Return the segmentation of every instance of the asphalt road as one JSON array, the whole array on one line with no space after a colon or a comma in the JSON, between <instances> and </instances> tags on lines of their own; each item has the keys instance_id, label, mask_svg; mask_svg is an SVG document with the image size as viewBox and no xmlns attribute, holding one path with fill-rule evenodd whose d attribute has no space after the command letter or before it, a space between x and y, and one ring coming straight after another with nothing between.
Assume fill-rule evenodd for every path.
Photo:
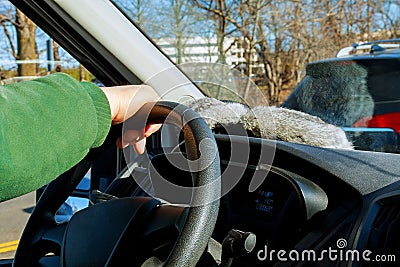
<instances>
[{"instance_id":1,"label":"asphalt road","mask_svg":"<svg viewBox=\"0 0 400 267\"><path fill-rule=\"evenodd\" d=\"M35 193L33 192L15 199L8 201L0 203L0 259L6 259L13 258L17 244L26 223L34 206L35 202Z\"/></svg>"}]
</instances>

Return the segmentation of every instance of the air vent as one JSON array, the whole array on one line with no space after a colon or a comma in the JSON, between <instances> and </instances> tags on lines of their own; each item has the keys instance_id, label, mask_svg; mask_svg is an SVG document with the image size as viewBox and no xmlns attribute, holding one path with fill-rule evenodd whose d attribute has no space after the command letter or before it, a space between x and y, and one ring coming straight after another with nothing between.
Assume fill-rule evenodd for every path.
<instances>
[{"instance_id":1,"label":"air vent","mask_svg":"<svg viewBox=\"0 0 400 267\"><path fill-rule=\"evenodd\" d=\"M394 254L399 252L400 244L400 202L382 204L375 218L371 228L366 248L370 250L374 253Z\"/></svg>"}]
</instances>

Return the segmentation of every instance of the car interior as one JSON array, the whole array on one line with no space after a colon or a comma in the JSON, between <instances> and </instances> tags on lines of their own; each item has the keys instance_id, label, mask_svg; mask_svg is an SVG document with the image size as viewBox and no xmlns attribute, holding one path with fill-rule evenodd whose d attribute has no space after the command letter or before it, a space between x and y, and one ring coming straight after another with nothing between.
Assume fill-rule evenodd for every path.
<instances>
[{"instance_id":1,"label":"car interior","mask_svg":"<svg viewBox=\"0 0 400 267\"><path fill-rule=\"evenodd\" d=\"M147 83L162 96L159 102L144 106L140 111L148 114L144 124L165 123L160 131L148 138L145 155L136 155L131 148L120 150L115 147L115 140L128 125L114 125L102 146L92 150L82 161L47 185L41 194L22 235L14 259L0 261L0 266L282 266L390 266L396 262L376 262L376 255L399 257L400 207L400 167L398 154L321 147L259 137L238 126L223 130L217 128L211 129L200 115L184 104L188 101L204 98L205 94L180 67L176 66L154 42L112 1L98 0L53 0L31 1L9 0L80 62L106 86ZM71 195L90 198L90 205L74 214L69 220L61 222L55 220L56 212ZM82 190L76 189L89 170L91 174L90 188Z\"/></svg>"}]
</instances>

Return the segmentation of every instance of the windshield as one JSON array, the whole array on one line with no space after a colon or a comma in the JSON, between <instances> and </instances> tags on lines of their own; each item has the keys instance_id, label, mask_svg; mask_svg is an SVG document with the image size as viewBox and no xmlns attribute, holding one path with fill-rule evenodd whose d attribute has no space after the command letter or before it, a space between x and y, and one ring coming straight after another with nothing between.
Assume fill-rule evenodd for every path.
<instances>
[{"instance_id":1,"label":"windshield","mask_svg":"<svg viewBox=\"0 0 400 267\"><path fill-rule=\"evenodd\" d=\"M197 2L189 1L130 1L118 0L113 2L158 46L160 50L184 71L203 93L210 97L225 100L239 102L250 106L269 105L265 93L256 85L259 77L255 74L261 70L261 65L255 61L252 65L252 75L246 69L246 44L242 42L238 36L234 34L230 36L218 36L213 20L209 19L209 15L201 9ZM253 53L254 60L259 57Z\"/></svg>"},{"instance_id":2,"label":"windshield","mask_svg":"<svg viewBox=\"0 0 400 267\"><path fill-rule=\"evenodd\" d=\"M207 96L227 102L239 102L248 107L240 110L255 113L255 107L283 107L295 112L288 112L284 109L275 109L264 118L276 124L268 126L276 131L276 139L288 142L311 143L304 141L303 131L299 132L282 121L294 123L294 116L301 117L304 122L316 121L316 125L323 125L320 121L340 128L356 149L390 152L397 152L400 118L397 90L400 52L398 41L387 42L378 40L394 38L399 31L398 26L400 3L391 1L365 1L356 5L346 1L312 1L304 6L298 1L204 1L200 0L188 1L179 0L167 1L134 1L116 0L111 2L100 0L96 10L106 12L110 20L105 20L95 12L86 12L92 9L90 2L84 2L78 10L71 1L59 1L58 5L73 16L78 25L87 31L84 44L72 38L75 43L70 52L81 62L90 62L93 73L104 84L138 83L143 82L155 88L163 99L184 103L183 99L199 99ZM59 56L53 43L54 53L38 46L36 54L54 55L54 60ZM259 128L251 130L257 137L272 138ZM123 11L142 31L135 29L114 6ZM278 137L281 125L293 138ZM103 62L109 62L110 71L103 70ZM64 62L63 58L52 61L50 56L47 62ZM90 54L76 52L84 47ZM226 115L232 112L220 111L218 115ZM69 37L58 42L70 42ZM177 65L185 74L179 71L171 62ZM279 112L286 112L283 117L279 117ZM39 74L34 68L32 76ZM252 115L250 126L255 121ZM31 62L26 59L17 61ZM93 42L92 37L100 42ZM244 113L237 116L244 118Z\"/></svg>"},{"instance_id":3,"label":"windshield","mask_svg":"<svg viewBox=\"0 0 400 267\"><path fill-rule=\"evenodd\" d=\"M301 111L317 116L327 122L342 127L348 138L357 149L386 152L399 153L400 116L400 96L397 83L400 66L397 59L389 58L353 58L325 60L308 64L306 71L306 75L283 104L284 107Z\"/></svg>"}]
</instances>

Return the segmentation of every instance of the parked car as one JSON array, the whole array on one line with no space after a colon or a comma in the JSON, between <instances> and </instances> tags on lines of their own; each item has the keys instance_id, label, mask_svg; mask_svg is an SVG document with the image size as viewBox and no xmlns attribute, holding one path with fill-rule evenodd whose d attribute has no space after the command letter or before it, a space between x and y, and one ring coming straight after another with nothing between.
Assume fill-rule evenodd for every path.
<instances>
[{"instance_id":1,"label":"parked car","mask_svg":"<svg viewBox=\"0 0 400 267\"><path fill-rule=\"evenodd\" d=\"M117 1L94 0L74 1L69 0L47 1L10 0L98 78L104 86L147 82L164 98L151 110L148 122L166 122L159 134L148 139L147 153L142 156L131 154L131 150L120 151L114 148L115 138L122 131L114 126L101 148L93 150L82 161L49 184L41 196L25 228L14 259L0 261L0 266L158 266L368 266L378 263L398 265L399 256L400 164L400 154L327 148L236 134L230 132L212 133L202 118L179 102L203 98L207 95L195 85L182 68L178 68L146 35L121 12ZM325 113L328 95L340 100L346 95L354 95L345 90L331 90L326 94L321 90L314 90L309 97L309 111L318 110L321 117L331 123L349 127L367 116L374 116L380 101L376 101L380 91L373 94L368 89L371 84L381 84L396 95L394 86L397 76L392 71L399 63L384 54L362 61L338 59L309 65L308 76L302 83L321 83L320 88L329 83L336 87L336 81L329 81L330 73L343 72L338 66L345 65L351 74L348 84L356 84L361 93L335 112ZM54 217L57 212L91 167L90 188L95 192L90 206L75 213L68 222L57 223ZM366 79L370 70L376 69L384 67L385 71ZM102 189L95 177L112 181ZM303 111L307 103L299 102L292 99ZM321 65L333 66L333 70L313 67ZM303 136L304 127L294 132L299 137ZM203 65L191 65L195 73ZM320 119L313 117L313 122L320 123ZM228 110L219 114L230 114ZM237 110L244 107L236 105Z\"/></svg>"},{"instance_id":2,"label":"parked car","mask_svg":"<svg viewBox=\"0 0 400 267\"><path fill-rule=\"evenodd\" d=\"M283 104L284 107L294 109L315 115L330 123L343 127L349 138L354 144L356 149L399 153L400 115L400 91L398 85L400 81L400 39L393 40L383 40L359 44L344 48L338 52L336 57L310 63L306 69L306 75Z\"/></svg>"}]
</instances>

